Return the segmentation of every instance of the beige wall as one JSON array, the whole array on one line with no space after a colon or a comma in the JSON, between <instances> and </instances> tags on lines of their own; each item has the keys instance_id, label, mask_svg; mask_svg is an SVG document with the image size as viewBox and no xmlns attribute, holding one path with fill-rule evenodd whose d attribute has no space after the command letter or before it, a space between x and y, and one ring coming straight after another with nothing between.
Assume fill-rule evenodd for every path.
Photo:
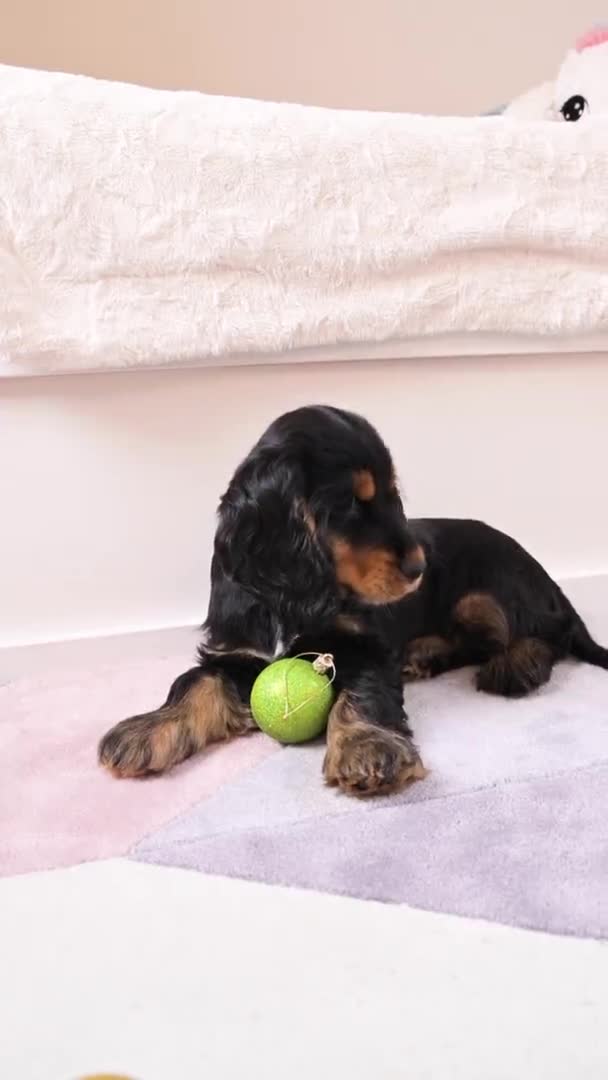
<instances>
[{"instance_id":1,"label":"beige wall","mask_svg":"<svg viewBox=\"0 0 608 1080\"><path fill-rule=\"evenodd\" d=\"M447 112L479 112L551 76L572 39L598 16L596 0L505 0L498 5L489 0L262 0L21 0L15 5L4 4L0 50L0 60L9 63L80 72L158 86L194 88L214 92L283 99L337 106Z\"/></svg>"},{"instance_id":2,"label":"beige wall","mask_svg":"<svg viewBox=\"0 0 608 1080\"><path fill-rule=\"evenodd\" d=\"M411 516L479 517L517 537L558 577L608 575L608 507L588 462L606 460L608 371L605 354L503 358L485 357L164 371L4 380L0 397L0 462L18 462L18 468L0 468L0 552L0 646L202 623L205 614L216 505L235 467L269 422L283 411L314 401L331 402L365 414L377 425L392 450Z\"/></svg>"}]
</instances>

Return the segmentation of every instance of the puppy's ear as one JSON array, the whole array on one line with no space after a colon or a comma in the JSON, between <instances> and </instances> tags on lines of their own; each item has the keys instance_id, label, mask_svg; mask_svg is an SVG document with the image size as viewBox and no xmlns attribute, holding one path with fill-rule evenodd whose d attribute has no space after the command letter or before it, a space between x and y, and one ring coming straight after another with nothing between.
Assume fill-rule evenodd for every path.
<instances>
[{"instance_id":1,"label":"puppy's ear","mask_svg":"<svg viewBox=\"0 0 608 1080\"><path fill-rule=\"evenodd\" d=\"M330 618L337 610L338 602L336 582L329 557L320 544L316 531L316 523L305 501L303 477L299 467L283 460L266 466L258 475L235 479L220 503L219 522L215 540L215 554L224 573L258 598L277 614L287 631L296 632Z\"/></svg>"}]
</instances>

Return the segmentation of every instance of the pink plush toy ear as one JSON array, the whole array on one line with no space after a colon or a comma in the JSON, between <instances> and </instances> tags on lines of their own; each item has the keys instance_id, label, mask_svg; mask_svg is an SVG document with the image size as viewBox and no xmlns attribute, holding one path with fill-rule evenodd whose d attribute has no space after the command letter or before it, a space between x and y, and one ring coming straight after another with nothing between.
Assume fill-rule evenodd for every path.
<instances>
[{"instance_id":1,"label":"pink plush toy ear","mask_svg":"<svg viewBox=\"0 0 608 1080\"><path fill-rule=\"evenodd\" d=\"M608 41L608 25L600 25L593 28L577 39L575 46L576 53L580 53L587 49L596 45L600 45Z\"/></svg>"}]
</instances>

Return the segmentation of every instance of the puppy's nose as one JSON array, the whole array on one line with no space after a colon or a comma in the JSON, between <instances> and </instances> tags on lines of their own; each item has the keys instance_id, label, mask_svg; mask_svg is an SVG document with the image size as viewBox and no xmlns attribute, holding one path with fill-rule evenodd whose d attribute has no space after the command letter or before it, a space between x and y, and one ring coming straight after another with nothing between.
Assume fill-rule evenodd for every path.
<instances>
[{"instance_id":1,"label":"puppy's nose","mask_svg":"<svg viewBox=\"0 0 608 1080\"><path fill-rule=\"evenodd\" d=\"M426 568L426 563L423 552L419 549L411 553L403 560L402 569L403 574L408 580L413 581L417 580L424 572Z\"/></svg>"}]
</instances>

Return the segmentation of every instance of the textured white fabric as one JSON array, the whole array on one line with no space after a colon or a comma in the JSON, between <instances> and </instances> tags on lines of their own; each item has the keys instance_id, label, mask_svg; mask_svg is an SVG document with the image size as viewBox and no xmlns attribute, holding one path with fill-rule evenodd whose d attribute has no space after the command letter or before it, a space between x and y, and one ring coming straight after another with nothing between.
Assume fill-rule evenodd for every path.
<instances>
[{"instance_id":1,"label":"textured white fabric","mask_svg":"<svg viewBox=\"0 0 608 1080\"><path fill-rule=\"evenodd\" d=\"M582 336L600 342L608 323L608 128L603 124L522 124L499 118L440 118L330 110L145 89L66 75L0 67L0 374L9 375L249 360L292 350L402 343L421 341L438 353L446 337L462 335L474 351L479 336L563 342Z\"/></svg>"}]
</instances>

